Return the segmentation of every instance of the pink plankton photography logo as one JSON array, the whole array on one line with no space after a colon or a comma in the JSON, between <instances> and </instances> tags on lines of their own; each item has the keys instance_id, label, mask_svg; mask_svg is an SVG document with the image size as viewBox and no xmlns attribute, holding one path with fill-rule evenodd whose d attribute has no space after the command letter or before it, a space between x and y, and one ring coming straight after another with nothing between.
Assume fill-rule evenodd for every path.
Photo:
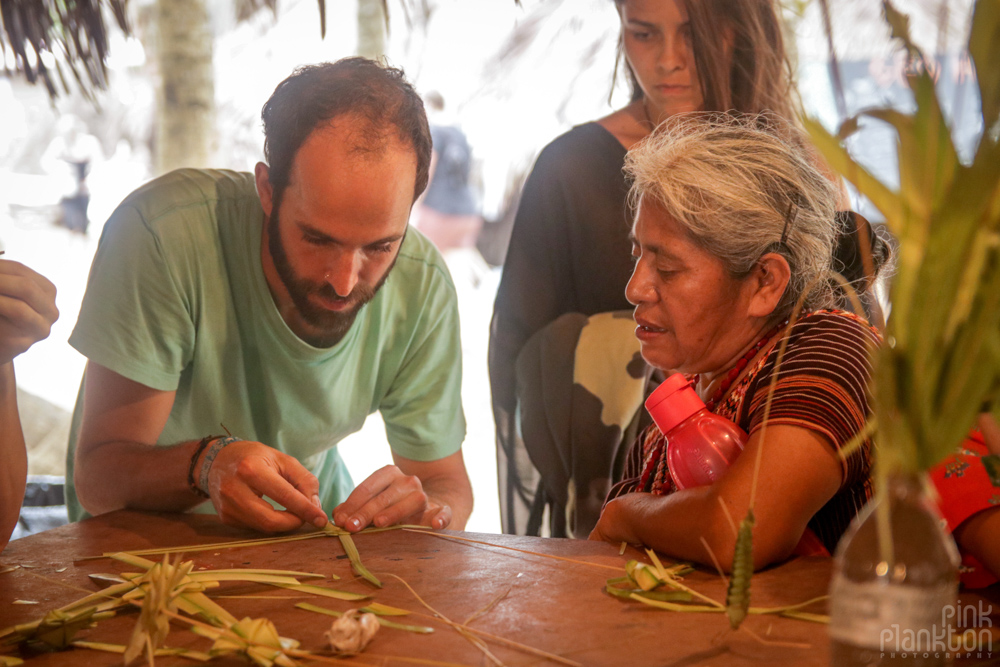
<instances>
[{"instance_id":1,"label":"pink plankton photography logo","mask_svg":"<svg viewBox=\"0 0 1000 667\"><path fill-rule=\"evenodd\" d=\"M893 624L881 631L880 640L881 658L922 659L936 658L955 659L988 659L993 657L992 634L992 604L985 607L981 599L977 605L959 603L945 606L942 611L941 623L917 630L910 628L900 628L899 624Z\"/></svg>"}]
</instances>

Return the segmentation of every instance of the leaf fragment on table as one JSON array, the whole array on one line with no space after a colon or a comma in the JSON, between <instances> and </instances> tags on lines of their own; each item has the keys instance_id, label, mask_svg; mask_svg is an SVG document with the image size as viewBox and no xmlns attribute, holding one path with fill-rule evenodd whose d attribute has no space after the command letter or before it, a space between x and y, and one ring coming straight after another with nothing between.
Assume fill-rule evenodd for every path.
<instances>
[{"instance_id":1,"label":"leaf fragment on table","mask_svg":"<svg viewBox=\"0 0 1000 667\"><path fill-rule=\"evenodd\" d=\"M212 656L203 652L180 648L163 647L156 650L155 655L157 657L179 656L202 662L207 662L211 660ZM120 654L124 654L126 647L120 644L85 641L75 641L70 644L75 647L114 653Z\"/></svg>"},{"instance_id":2,"label":"leaf fragment on table","mask_svg":"<svg viewBox=\"0 0 1000 667\"><path fill-rule=\"evenodd\" d=\"M304 584L293 585L277 584L272 585L290 590L347 601L353 601L371 598L370 595L349 592L312 585Z\"/></svg>"},{"instance_id":3,"label":"leaf fragment on table","mask_svg":"<svg viewBox=\"0 0 1000 667\"><path fill-rule=\"evenodd\" d=\"M381 581L366 568L363 564L356 546L350 533L329 521L323 530L328 534L337 536L350 560L352 567L360 576L379 588L383 587Z\"/></svg>"},{"instance_id":4,"label":"leaf fragment on table","mask_svg":"<svg viewBox=\"0 0 1000 667\"><path fill-rule=\"evenodd\" d=\"M727 605L722 604L680 582L681 576L694 570L691 566L683 563L665 567L653 550L647 550L652 565L633 560L629 561L625 569L625 576L607 579L604 590L611 596L625 600L634 600L653 607L675 612L694 613L726 613L729 619L732 612L738 614L743 603L742 614L771 615L818 623L829 623L829 616L799 610L825 600L826 595L800 603L781 607L767 608L750 607L748 587L743 587L743 593L739 595L739 588L727 597ZM748 519L741 524L741 531L745 532L752 529L752 515L748 514ZM742 563L752 563L744 553ZM730 579L730 588L737 573L734 566L734 577Z\"/></svg>"},{"instance_id":5,"label":"leaf fragment on table","mask_svg":"<svg viewBox=\"0 0 1000 667\"><path fill-rule=\"evenodd\" d=\"M324 579L324 575L317 573L296 571L269 569L239 568L232 568L228 569L213 569L207 570L208 573L215 574L233 574L263 576L273 576L297 578L315 578Z\"/></svg>"},{"instance_id":6,"label":"leaf fragment on table","mask_svg":"<svg viewBox=\"0 0 1000 667\"><path fill-rule=\"evenodd\" d=\"M12 566L8 566L1 569L0 570L0 575L15 571L15 570L19 569L20 565L14 565Z\"/></svg>"},{"instance_id":7,"label":"leaf fragment on table","mask_svg":"<svg viewBox=\"0 0 1000 667\"><path fill-rule=\"evenodd\" d=\"M29 600L17 599L10 604L17 605L35 605L40 603L37 601Z\"/></svg>"},{"instance_id":8,"label":"leaf fragment on table","mask_svg":"<svg viewBox=\"0 0 1000 667\"><path fill-rule=\"evenodd\" d=\"M629 587L623 588L611 583L614 580L609 580L605 587L606 592L615 597L622 599L632 599L633 594L644 598L662 601L683 602L690 602L694 597L689 593L685 591L673 590L669 591L659 590L643 591L642 589Z\"/></svg>"},{"instance_id":9,"label":"leaf fragment on table","mask_svg":"<svg viewBox=\"0 0 1000 667\"><path fill-rule=\"evenodd\" d=\"M399 616L410 615L410 611L376 602L373 602L360 609L363 611L373 613L379 616Z\"/></svg>"}]
</instances>

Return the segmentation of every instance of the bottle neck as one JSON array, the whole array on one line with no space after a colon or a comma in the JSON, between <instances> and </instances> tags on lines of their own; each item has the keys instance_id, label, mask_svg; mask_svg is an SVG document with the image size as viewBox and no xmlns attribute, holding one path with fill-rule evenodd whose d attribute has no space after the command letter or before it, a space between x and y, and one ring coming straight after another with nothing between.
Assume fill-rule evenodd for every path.
<instances>
[{"instance_id":1,"label":"bottle neck","mask_svg":"<svg viewBox=\"0 0 1000 667\"><path fill-rule=\"evenodd\" d=\"M669 438L670 434L673 434L679 431L692 422L701 415L707 414L717 417L705 407L703 407L694 412L667 431L663 434Z\"/></svg>"}]
</instances>

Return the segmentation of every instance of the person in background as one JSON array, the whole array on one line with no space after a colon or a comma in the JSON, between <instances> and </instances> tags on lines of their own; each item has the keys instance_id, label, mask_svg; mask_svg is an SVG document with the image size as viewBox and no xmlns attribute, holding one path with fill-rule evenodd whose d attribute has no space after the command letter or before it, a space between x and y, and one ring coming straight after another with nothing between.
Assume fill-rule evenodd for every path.
<instances>
[{"instance_id":1,"label":"person in background","mask_svg":"<svg viewBox=\"0 0 1000 667\"><path fill-rule=\"evenodd\" d=\"M483 224L479 202L470 180L472 165L472 151L465 135L457 124L445 117L445 105L443 97L435 91L425 94L433 146L429 186L414 208L414 225L444 253L456 249L474 248Z\"/></svg>"},{"instance_id":2,"label":"person in background","mask_svg":"<svg viewBox=\"0 0 1000 667\"><path fill-rule=\"evenodd\" d=\"M630 153L627 164L637 208L632 234L635 268L627 288L643 358L654 367L687 374L709 410L736 423L749 436L743 452L713 484L677 490L667 469L666 440L654 423L637 439L628 455L624 477L613 489L590 539L646 545L670 557L711 565L714 557L725 570L732 566L736 535L734 523L747 516L757 459L761 462L755 502L754 569L782 560L796 552L811 532L829 553L872 492L870 439L842 460L838 451L862 430L870 414L867 387L871 377L870 349L881 339L863 317L837 309L837 288L829 279L839 227L835 217L836 187L816 165L798 133L771 118L719 116L713 119L677 118L666 122L652 137ZM776 378L772 403L766 408L772 378ZM799 300L804 299L802 313L792 312ZM778 357L784 338L787 342L779 366Z\"/></svg>"},{"instance_id":3,"label":"person in background","mask_svg":"<svg viewBox=\"0 0 1000 667\"><path fill-rule=\"evenodd\" d=\"M0 552L5 547L17 522L24 497L27 471L27 454L17 406L16 383L13 359L39 341L47 337L59 314L55 304L56 289L51 282L31 269L15 261L0 259Z\"/></svg>"},{"instance_id":4,"label":"person in background","mask_svg":"<svg viewBox=\"0 0 1000 667\"><path fill-rule=\"evenodd\" d=\"M94 165L103 161L104 156L100 141L89 131L83 120L72 114L63 114L57 122L56 134L41 158L42 165L50 174L57 178L63 193L60 202L61 215L60 224L72 231L86 235L89 224L88 211L90 192L87 182L87 177Z\"/></svg>"},{"instance_id":5,"label":"person in background","mask_svg":"<svg viewBox=\"0 0 1000 667\"><path fill-rule=\"evenodd\" d=\"M216 511L223 522L273 533L333 521L352 532L401 522L463 529L474 500L461 450L466 428L461 403L461 349L456 291L439 253L425 237L407 227L412 204L427 185L432 141L421 100L400 71L360 57L349 59L300 68L279 84L264 106L265 159L252 174L220 170L181 169L154 180L128 196L109 219L96 254L71 344L89 359L67 452L67 502L71 520L124 508L165 511ZM355 488L335 445L378 409L383 416L394 463L375 472ZM233 436L219 435L223 423Z\"/></svg>"},{"instance_id":6,"label":"person in background","mask_svg":"<svg viewBox=\"0 0 1000 667\"><path fill-rule=\"evenodd\" d=\"M498 464L502 495L522 485L515 453L517 390L515 363L528 338L565 313L594 314L630 308L624 292L632 269L628 236L632 217L626 205L627 184L622 169L627 151L650 134L656 125L675 114L694 111L771 112L785 119L792 119L792 77L773 0L615 0L621 22L620 46L633 94L628 105L601 119L575 127L543 148L525 185L518 210L494 308L489 345L489 369L498 443ZM521 531L510 511L502 509L505 532Z\"/></svg>"},{"instance_id":7,"label":"person in background","mask_svg":"<svg viewBox=\"0 0 1000 667\"><path fill-rule=\"evenodd\" d=\"M992 415L985 411L979 418L977 428L972 431L955 453L930 470L930 479L937 492L939 508L959 548L962 559L960 573L962 584L967 588L981 588L995 584L1000 578L1000 488L990 475L986 466L989 456L1000 456L1000 427ZM1000 465L995 471L1000 474Z\"/></svg>"}]
</instances>

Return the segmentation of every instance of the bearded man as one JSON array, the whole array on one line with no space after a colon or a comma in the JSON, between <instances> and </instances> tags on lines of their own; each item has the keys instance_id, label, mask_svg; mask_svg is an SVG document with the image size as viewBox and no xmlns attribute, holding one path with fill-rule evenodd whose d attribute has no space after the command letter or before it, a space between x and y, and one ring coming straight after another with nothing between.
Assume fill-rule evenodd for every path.
<instances>
[{"instance_id":1,"label":"bearded man","mask_svg":"<svg viewBox=\"0 0 1000 667\"><path fill-rule=\"evenodd\" d=\"M273 533L332 520L351 531L403 522L462 529L472 509L472 492L460 449L466 427L460 401L461 367L458 312L454 286L434 245L406 225L412 204L427 186L432 143L422 102L400 71L360 58L301 68L278 86L262 111L267 164L258 162L254 174L217 170L181 169L150 182L127 197L105 226L71 344L89 359L75 413L67 460L67 496L71 519L123 508L168 511L216 511L224 522ZM355 487L334 445L378 410L382 413L394 462ZM232 436L218 435L222 423Z\"/></svg>"}]
</instances>

